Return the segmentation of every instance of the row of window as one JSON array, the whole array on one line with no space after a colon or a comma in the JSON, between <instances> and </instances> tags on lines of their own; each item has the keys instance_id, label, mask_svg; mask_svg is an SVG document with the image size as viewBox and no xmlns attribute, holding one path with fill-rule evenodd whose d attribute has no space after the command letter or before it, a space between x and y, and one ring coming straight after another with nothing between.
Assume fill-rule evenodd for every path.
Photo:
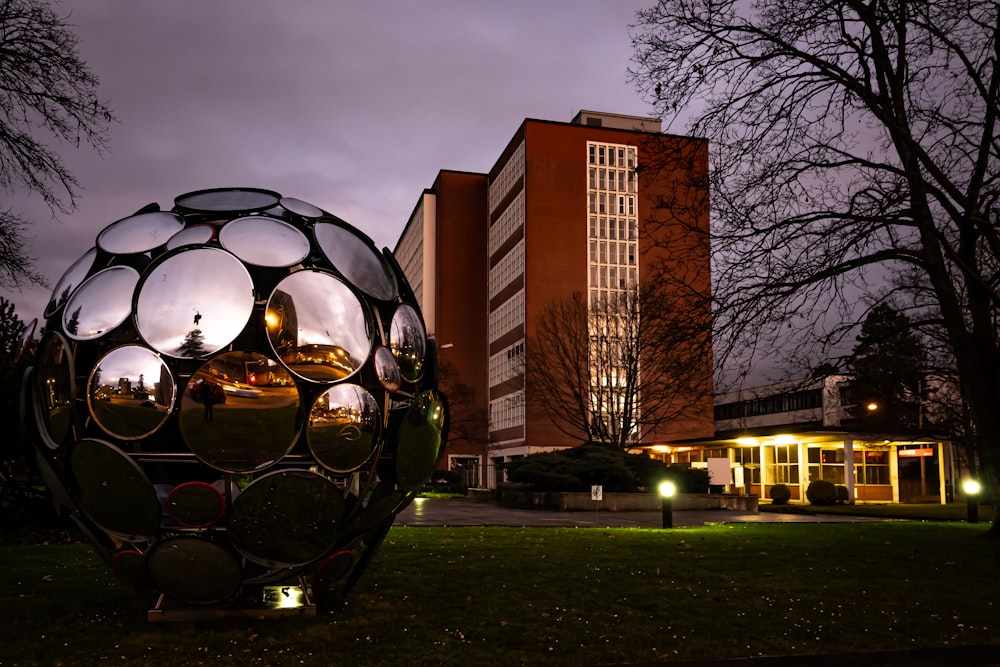
<instances>
[{"instance_id":1,"label":"row of window","mask_svg":"<svg viewBox=\"0 0 1000 667\"><path fill-rule=\"evenodd\" d=\"M525 145L523 140L494 180L489 184L488 199L489 211L493 211L499 203L524 176L525 164Z\"/></svg>"},{"instance_id":2,"label":"row of window","mask_svg":"<svg viewBox=\"0 0 1000 667\"><path fill-rule=\"evenodd\" d=\"M491 432L524 425L525 419L525 404L523 392L518 392L491 402L489 406L489 426Z\"/></svg>"},{"instance_id":3,"label":"row of window","mask_svg":"<svg viewBox=\"0 0 1000 667\"><path fill-rule=\"evenodd\" d=\"M589 243L589 258L591 263L612 264L635 267L637 262L637 244L632 242L598 241L592 239Z\"/></svg>"},{"instance_id":4,"label":"row of window","mask_svg":"<svg viewBox=\"0 0 1000 667\"><path fill-rule=\"evenodd\" d=\"M490 357L489 362L489 386L493 387L522 373L524 366L523 356L524 352L524 342L521 341Z\"/></svg>"},{"instance_id":5,"label":"row of window","mask_svg":"<svg viewBox=\"0 0 1000 667\"><path fill-rule=\"evenodd\" d=\"M619 195L611 193L599 192L588 192L588 211L592 214L617 215L621 215L636 216L636 197L633 195Z\"/></svg>"},{"instance_id":6,"label":"row of window","mask_svg":"<svg viewBox=\"0 0 1000 667\"><path fill-rule=\"evenodd\" d=\"M618 167L623 167L630 170L635 168L637 155L635 147L625 145L588 142L588 163L592 165Z\"/></svg>"},{"instance_id":7,"label":"row of window","mask_svg":"<svg viewBox=\"0 0 1000 667\"><path fill-rule=\"evenodd\" d=\"M764 467L766 484L800 484L798 445L780 445L766 448ZM834 447L829 449L810 447L807 451L807 467L810 480L823 479L838 484L845 484L844 449ZM856 485L890 485L889 455L887 450L853 451ZM757 447L743 447L733 449L733 461L744 469L745 484L761 484L761 449ZM701 452L691 452L684 455L686 461L703 461L712 457ZM727 450L708 450L721 457L727 457Z\"/></svg>"},{"instance_id":8,"label":"row of window","mask_svg":"<svg viewBox=\"0 0 1000 667\"><path fill-rule=\"evenodd\" d=\"M489 316L489 341L494 341L524 323L524 290L521 289L497 309L491 312Z\"/></svg>"},{"instance_id":9,"label":"row of window","mask_svg":"<svg viewBox=\"0 0 1000 667\"><path fill-rule=\"evenodd\" d=\"M636 193L636 180L634 171L598 168L591 167L589 170L588 185L590 190L602 190L614 192L623 192Z\"/></svg>"},{"instance_id":10,"label":"row of window","mask_svg":"<svg viewBox=\"0 0 1000 667\"><path fill-rule=\"evenodd\" d=\"M524 273L524 255L525 245L523 239L490 270L489 281L489 298L493 298L518 277Z\"/></svg>"},{"instance_id":11,"label":"row of window","mask_svg":"<svg viewBox=\"0 0 1000 667\"><path fill-rule=\"evenodd\" d=\"M803 410L822 408L822 389L813 389L791 392L730 403L715 405L714 412L716 420L735 419Z\"/></svg>"},{"instance_id":12,"label":"row of window","mask_svg":"<svg viewBox=\"0 0 1000 667\"><path fill-rule=\"evenodd\" d=\"M489 229L489 255L492 256L513 234L516 230L524 225L525 207L524 193L522 190L515 199L511 202L498 219Z\"/></svg>"},{"instance_id":13,"label":"row of window","mask_svg":"<svg viewBox=\"0 0 1000 667\"><path fill-rule=\"evenodd\" d=\"M597 293L592 296L591 303L595 303L597 299L610 297L615 292L620 292L632 289L637 283L637 273L635 268L631 268L590 264L590 285Z\"/></svg>"},{"instance_id":14,"label":"row of window","mask_svg":"<svg viewBox=\"0 0 1000 667\"><path fill-rule=\"evenodd\" d=\"M637 241L638 227L636 219L620 218L597 216L591 216L589 222L589 238L594 239L603 239Z\"/></svg>"}]
</instances>

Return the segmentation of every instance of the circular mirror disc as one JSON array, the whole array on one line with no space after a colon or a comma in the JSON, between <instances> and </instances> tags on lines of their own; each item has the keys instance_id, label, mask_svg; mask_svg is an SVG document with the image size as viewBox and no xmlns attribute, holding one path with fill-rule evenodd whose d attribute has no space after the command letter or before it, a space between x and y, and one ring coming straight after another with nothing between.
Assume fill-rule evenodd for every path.
<instances>
[{"instance_id":1,"label":"circular mirror disc","mask_svg":"<svg viewBox=\"0 0 1000 667\"><path fill-rule=\"evenodd\" d=\"M172 236L184 228L185 222L178 214L164 211L154 211L126 217L108 225L97 237L97 246L108 253L119 254L143 253L161 246Z\"/></svg>"},{"instance_id":2,"label":"circular mirror disc","mask_svg":"<svg viewBox=\"0 0 1000 667\"><path fill-rule=\"evenodd\" d=\"M187 527L200 528L207 527L216 523L225 513L225 499L218 489L211 485L203 482L194 481L180 484L173 489L169 494L166 501L166 510L169 517L179 524Z\"/></svg>"},{"instance_id":3,"label":"circular mirror disc","mask_svg":"<svg viewBox=\"0 0 1000 667\"><path fill-rule=\"evenodd\" d=\"M345 509L343 498L334 483L326 477L304 470L283 470L268 474L252 482L233 502L228 524L230 538L235 548L249 560L270 567L280 566L287 567L302 565L317 559L333 547L339 535Z\"/></svg>"},{"instance_id":4,"label":"circular mirror disc","mask_svg":"<svg viewBox=\"0 0 1000 667\"><path fill-rule=\"evenodd\" d=\"M67 438L72 421L72 410L75 400L74 366L72 354L68 344L64 337L51 330L43 336L36 355L37 371L35 375L37 395L37 404L35 412L40 432L46 445L51 448L56 448Z\"/></svg>"},{"instance_id":5,"label":"circular mirror disc","mask_svg":"<svg viewBox=\"0 0 1000 667\"><path fill-rule=\"evenodd\" d=\"M390 327L390 349L397 362L401 376L406 380L412 382L418 381L422 374L426 352L426 333L420 316L414 308L407 304L400 304L393 316Z\"/></svg>"},{"instance_id":6,"label":"circular mirror disc","mask_svg":"<svg viewBox=\"0 0 1000 667\"><path fill-rule=\"evenodd\" d=\"M277 192L262 189L244 188L220 188L196 191L179 196L174 199L176 208L186 212L201 213L229 213L236 214L263 211L278 204L281 197Z\"/></svg>"},{"instance_id":7,"label":"circular mirror disc","mask_svg":"<svg viewBox=\"0 0 1000 667\"><path fill-rule=\"evenodd\" d=\"M207 356L230 344L243 330L253 310L254 292L252 278L241 261L225 250L202 246L185 247L165 257L149 268L139 284L135 307L136 324L140 334L149 345L162 354L177 358Z\"/></svg>"},{"instance_id":8,"label":"circular mirror disc","mask_svg":"<svg viewBox=\"0 0 1000 667\"><path fill-rule=\"evenodd\" d=\"M98 360L88 380L87 402L90 413L99 427L111 435L124 440L129 440L147 437L159 429L168 418L174 403L174 379L166 363L154 351L139 345L127 345L110 350Z\"/></svg>"},{"instance_id":9,"label":"circular mirror disc","mask_svg":"<svg viewBox=\"0 0 1000 667\"><path fill-rule=\"evenodd\" d=\"M165 540L154 546L147 554L147 568L151 580L161 592L173 599L186 604L203 605L218 603L234 595L242 584L242 573L240 564L235 555L222 546L208 540L195 537L178 537Z\"/></svg>"},{"instance_id":10,"label":"circular mirror disc","mask_svg":"<svg viewBox=\"0 0 1000 667\"><path fill-rule=\"evenodd\" d=\"M370 458L378 441L381 428L381 419L376 401L368 391L360 386L348 383L334 386L318 396L311 407L306 435L309 447L318 463L335 472L348 472L358 469Z\"/></svg>"},{"instance_id":11,"label":"circular mirror disc","mask_svg":"<svg viewBox=\"0 0 1000 667\"><path fill-rule=\"evenodd\" d=\"M364 308L358 297L346 284L332 274L310 270L302 270L288 275L279 282L268 300L266 311L267 336L271 345L281 362L295 375L315 382L332 382L344 379L358 371L367 359L371 347L370 328Z\"/></svg>"},{"instance_id":12,"label":"circular mirror disc","mask_svg":"<svg viewBox=\"0 0 1000 667\"><path fill-rule=\"evenodd\" d=\"M250 216L231 221L222 227L219 233L219 241L222 246L247 263L252 265L266 267L288 267L299 263L308 256L310 249L309 240L302 232L286 222L266 216Z\"/></svg>"},{"instance_id":13,"label":"circular mirror disc","mask_svg":"<svg viewBox=\"0 0 1000 667\"><path fill-rule=\"evenodd\" d=\"M325 214L323 210L312 204L299 199L288 197L282 197L280 201L280 206L286 210L292 213L308 219L317 219Z\"/></svg>"},{"instance_id":14,"label":"circular mirror disc","mask_svg":"<svg viewBox=\"0 0 1000 667\"><path fill-rule=\"evenodd\" d=\"M82 283L70 299L62 315L63 327L67 335L75 340L93 340L116 328L126 320L131 313L132 300L139 275L135 269L127 266L113 266L96 273Z\"/></svg>"},{"instance_id":15,"label":"circular mirror disc","mask_svg":"<svg viewBox=\"0 0 1000 667\"><path fill-rule=\"evenodd\" d=\"M392 300L396 295L396 287L384 261L374 245L351 230L339 224L326 221L318 221L314 227L314 236L323 254L337 270L359 289L366 294L380 300Z\"/></svg>"},{"instance_id":16,"label":"circular mirror disc","mask_svg":"<svg viewBox=\"0 0 1000 667\"><path fill-rule=\"evenodd\" d=\"M384 346L377 347L373 356L373 360L376 376L379 382L383 388L391 392L398 391L401 386L402 379L400 369L395 357L390 349Z\"/></svg>"},{"instance_id":17,"label":"circular mirror disc","mask_svg":"<svg viewBox=\"0 0 1000 667\"><path fill-rule=\"evenodd\" d=\"M168 239L165 246L168 251L187 245L207 244L215 237L216 229L210 225L204 224L196 224L187 227L178 232Z\"/></svg>"},{"instance_id":18,"label":"circular mirror disc","mask_svg":"<svg viewBox=\"0 0 1000 667\"><path fill-rule=\"evenodd\" d=\"M132 542L150 538L158 531L161 520L160 504L155 489L139 466L125 453L109 443L93 439L83 439L75 444L70 455L70 468L79 493L81 506L91 520L110 534L123 540Z\"/></svg>"},{"instance_id":19,"label":"circular mirror disc","mask_svg":"<svg viewBox=\"0 0 1000 667\"><path fill-rule=\"evenodd\" d=\"M72 294L88 275L98 254L96 248L92 248L72 264L59 280L54 289L51 298L44 311L44 317L49 317L68 301Z\"/></svg>"},{"instance_id":20,"label":"circular mirror disc","mask_svg":"<svg viewBox=\"0 0 1000 667\"><path fill-rule=\"evenodd\" d=\"M431 476L436 468L443 446L443 440L447 419L447 406L441 392L430 390L421 393L407 411L399 428L395 461L397 481L401 488L411 490L419 487Z\"/></svg>"},{"instance_id":21,"label":"circular mirror disc","mask_svg":"<svg viewBox=\"0 0 1000 667\"><path fill-rule=\"evenodd\" d=\"M179 417L180 431L190 450L205 463L221 471L241 474L261 470L281 460L293 446L299 431L298 420L299 394L292 376L276 362L259 353L238 351L221 354L202 365L192 376L182 396Z\"/></svg>"}]
</instances>

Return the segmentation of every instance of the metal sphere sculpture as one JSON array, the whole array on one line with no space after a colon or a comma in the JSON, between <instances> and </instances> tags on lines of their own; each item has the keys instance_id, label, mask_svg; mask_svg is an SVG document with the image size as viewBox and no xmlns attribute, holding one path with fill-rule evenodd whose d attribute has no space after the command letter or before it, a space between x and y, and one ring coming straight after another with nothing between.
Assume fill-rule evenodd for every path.
<instances>
[{"instance_id":1,"label":"metal sphere sculpture","mask_svg":"<svg viewBox=\"0 0 1000 667\"><path fill-rule=\"evenodd\" d=\"M312 204L263 189L231 188L198 191L178 196L169 212L153 204L104 228L91 248L61 277L45 310L45 327L22 387L24 425L32 434L32 449L48 486L120 581L139 591L159 591L167 600L184 605L240 604L268 586L298 580L315 598L336 590L346 594L364 571L395 518L437 467L447 434L447 403L437 388L436 354L411 289L393 257L352 226Z\"/></svg>"}]
</instances>

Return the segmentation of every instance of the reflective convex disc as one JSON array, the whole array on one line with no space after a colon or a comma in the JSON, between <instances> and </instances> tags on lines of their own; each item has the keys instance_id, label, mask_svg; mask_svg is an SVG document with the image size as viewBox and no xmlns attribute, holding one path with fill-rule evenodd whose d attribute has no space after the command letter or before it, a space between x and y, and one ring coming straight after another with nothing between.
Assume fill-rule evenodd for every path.
<instances>
[{"instance_id":1,"label":"reflective convex disc","mask_svg":"<svg viewBox=\"0 0 1000 667\"><path fill-rule=\"evenodd\" d=\"M102 429L111 435L121 439L128 440L145 437L157 431L168 418L174 403L174 382L172 374L163 359L150 349L139 345L126 345L110 350L98 360L88 379L87 400L91 416Z\"/></svg>"},{"instance_id":2,"label":"reflective convex disc","mask_svg":"<svg viewBox=\"0 0 1000 667\"><path fill-rule=\"evenodd\" d=\"M268 474L251 483L233 503L228 526L231 541L238 551L251 561L270 567L289 567L308 563L322 556L333 547L340 533L345 507L340 491L331 480L321 475L306 470L285 470Z\"/></svg>"},{"instance_id":3,"label":"reflective convex disc","mask_svg":"<svg viewBox=\"0 0 1000 667\"><path fill-rule=\"evenodd\" d=\"M161 520L161 509L154 487L140 467L126 453L109 443L93 439L85 439L75 443L70 454L70 467L82 508L92 521L112 535L126 541L136 541L152 537L158 531Z\"/></svg>"},{"instance_id":4,"label":"reflective convex disc","mask_svg":"<svg viewBox=\"0 0 1000 667\"><path fill-rule=\"evenodd\" d=\"M229 345L245 326L253 309L254 291L251 276L239 259L223 249L199 246L181 248L149 268L138 287L135 309L136 324L143 339L158 352L173 357L205 357Z\"/></svg>"},{"instance_id":5,"label":"reflective convex disc","mask_svg":"<svg viewBox=\"0 0 1000 667\"><path fill-rule=\"evenodd\" d=\"M268 340L281 362L295 375L315 382L334 382L354 374L367 360L371 347L371 329L365 309L356 294L340 279L326 271L302 270L285 277L276 287L267 303L266 322Z\"/></svg>"},{"instance_id":6,"label":"reflective convex disc","mask_svg":"<svg viewBox=\"0 0 1000 667\"><path fill-rule=\"evenodd\" d=\"M276 362L261 354L252 352L227 352L213 358L204 364L192 375L182 395L179 419L181 433L189 449L204 462L222 472L247 473L261 470L281 460L293 445L298 434L299 392L290 374Z\"/></svg>"},{"instance_id":7,"label":"reflective convex disc","mask_svg":"<svg viewBox=\"0 0 1000 667\"><path fill-rule=\"evenodd\" d=\"M318 463L335 472L350 472L362 466L373 453L381 430L381 419L377 404L371 394L361 386L347 383L334 386L318 396L311 407L306 434L309 447Z\"/></svg>"}]
</instances>

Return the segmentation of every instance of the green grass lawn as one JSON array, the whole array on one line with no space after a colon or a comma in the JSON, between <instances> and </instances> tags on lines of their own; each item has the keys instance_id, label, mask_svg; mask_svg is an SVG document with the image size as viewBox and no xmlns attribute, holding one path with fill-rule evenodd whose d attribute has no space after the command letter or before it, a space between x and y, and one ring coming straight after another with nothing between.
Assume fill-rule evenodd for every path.
<instances>
[{"instance_id":1,"label":"green grass lawn","mask_svg":"<svg viewBox=\"0 0 1000 667\"><path fill-rule=\"evenodd\" d=\"M335 600L329 612L315 618L148 623L144 615L152 602L121 587L85 544L0 546L0 604L6 620L0 624L0 665L146 664L167 667L174 665L584 665L893 649L997 642L1000 618L1000 540L985 537L986 524L908 522L848 524L740 524L668 530L541 528L393 528L368 572L346 600Z\"/></svg>"}]
</instances>

